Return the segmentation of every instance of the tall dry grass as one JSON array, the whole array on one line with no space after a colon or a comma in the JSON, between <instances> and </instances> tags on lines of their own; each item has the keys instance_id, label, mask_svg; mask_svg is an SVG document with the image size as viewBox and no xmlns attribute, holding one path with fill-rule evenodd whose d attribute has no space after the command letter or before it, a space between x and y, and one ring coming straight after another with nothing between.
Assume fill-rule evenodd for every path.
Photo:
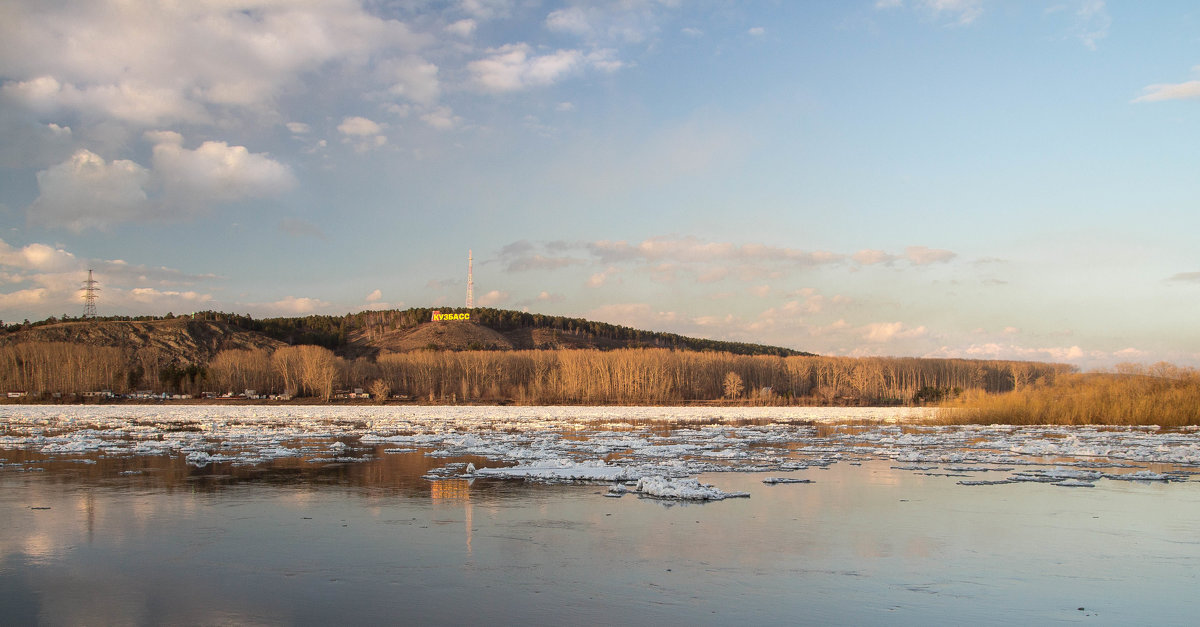
<instances>
[{"instance_id":1,"label":"tall dry grass","mask_svg":"<svg viewBox=\"0 0 1200 627\"><path fill-rule=\"evenodd\" d=\"M1068 374L1057 377L1053 382L1033 385L998 394L974 390L952 401L943 404L934 419L941 424L1079 425L1145 425L1180 426L1200 424L1200 371L1163 363L1150 367L1124 366L1111 373Z\"/></svg>"}]
</instances>

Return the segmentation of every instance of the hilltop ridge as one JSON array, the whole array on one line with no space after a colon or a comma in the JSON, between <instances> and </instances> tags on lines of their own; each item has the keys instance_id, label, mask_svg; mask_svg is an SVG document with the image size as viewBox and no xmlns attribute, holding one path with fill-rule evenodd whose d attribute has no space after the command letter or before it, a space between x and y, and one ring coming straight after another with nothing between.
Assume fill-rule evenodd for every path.
<instances>
[{"instance_id":1,"label":"hilltop ridge","mask_svg":"<svg viewBox=\"0 0 1200 627\"><path fill-rule=\"evenodd\" d=\"M209 311L179 316L106 317L89 320L52 318L34 323L7 325L0 335L0 346L28 342L57 342L158 352L175 364L205 364L221 350L266 348L272 349L287 345L315 345L327 348L344 357L355 358L416 351L617 349L650 347L689 351L713 351L744 355L796 356L812 354L776 346L705 339L637 329L581 319L488 308L412 308L404 310L367 311L340 316L320 315L255 319L248 315ZM470 314L470 320L432 321L433 312Z\"/></svg>"}]
</instances>

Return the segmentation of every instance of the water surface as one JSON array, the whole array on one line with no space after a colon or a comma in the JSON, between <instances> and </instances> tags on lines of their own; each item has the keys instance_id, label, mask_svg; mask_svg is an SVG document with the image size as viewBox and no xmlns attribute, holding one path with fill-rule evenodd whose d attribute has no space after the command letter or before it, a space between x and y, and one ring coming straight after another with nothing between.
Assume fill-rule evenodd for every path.
<instances>
[{"instance_id":1,"label":"water surface","mask_svg":"<svg viewBox=\"0 0 1200 627\"><path fill-rule=\"evenodd\" d=\"M1068 488L1034 481L990 486L960 486L962 479L1000 479L1025 470L1075 469L1112 462L1103 472L1194 471L1189 465L1119 461L1075 458L1021 456L1012 470L953 472L954 462L910 466L896 460L947 455L954 447L908 442L901 451L879 440L906 438L903 432L872 432L875 444L860 452L855 441L799 424L779 427L790 439L740 447L733 436L760 437L762 425L725 430L720 444L690 451L699 460L712 451L754 451L738 472L707 472L699 478L724 490L751 492L750 498L689 505L636 497L606 498L607 484L464 478L456 471L431 480L442 469L517 463L484 455L452 455L444 439L403 452L388 443L363 443L335 432L267 444L305 453L247 464L232 460L196 465L182 449L143 454L96 446L75 452L31 444L17 426L0 457L0 603L10 624L268 624L407 623L750 624L1042 624L1055 622L1189 624L1194 620L1196 575L1200 562L1200 485L1184 473L1171 482L1096 480L1092 488ZM714 440L693 425L653 426L644 438L679 437ZM599 435L559 426L564 442L614 441L612 424ZM811 484L764 485L763 477L811 478ZM472 447L495 445L490 431L474 427ZM546 450L550 441L540 430L521 450ZM819 458L823 462L789 472L778 465ZM327 460L336 441L341 455L354 461ZM771 459L778 461L768 473L751 470ZM1173 437L1189 447L1192 433ZM947 443L965 440L948 432Z\"/></svg>"}]
</instances>

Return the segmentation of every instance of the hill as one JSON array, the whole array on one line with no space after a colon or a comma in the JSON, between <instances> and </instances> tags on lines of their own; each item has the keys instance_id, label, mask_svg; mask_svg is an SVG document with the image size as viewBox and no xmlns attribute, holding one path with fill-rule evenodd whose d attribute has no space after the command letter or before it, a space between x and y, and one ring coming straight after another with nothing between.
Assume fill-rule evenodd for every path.
<instances>
[{"instance_id":1,"label":"hill","mask_svg":"<svg viewBox=\"0 0 1200 627\"><path fill-rule=\"evenodd\" d=\"M195 320L188 317L174 317L169 319L135 320L116 320L112 319L42 323L19 328L0 334L0 346L28 343L63 343L91 347L113 347L144 356L151 354L157 356L161 362L182 365L208 363L220 350L273 348L285 345L281 341L218 321Z\"/></svg>"},{"instance_id":2,"label":"hill","mask_svg":"<svg viewBox=\"0 0 1200 627\"><path fill-rule=\"evenodd\" d=\"M373 358L382 354L418 351L614 349L652 347L691 351L714 351L745 355L810 355L787 348L686 337L675 334L645 331L582 319L486 308L435 310L427 307L406 310L373 311L337 316L315 316L257 319L244 315L208 311L182 316L125 318L114 317L83 321L61 321L54 318L25 325L8 325L0 335L0 346L34 342L64 343L154 353L160 362L181 365L206 365L219 351L235 349L273 349L287 345L318 345L347 358ZM470 313L470 321L431 321L434 310L444 313Z\"/></svg>"},{"instance_id":3,"label":"hill","mask_svg":"<svg viewBox=\"0 0 1200 627\"><path fill-rule=\"evenodd\" d=\"M407 310L371 311L339 316L313 316L254 320L247 317L209 312L194 314L205 319L223 320L237 327L257 332L289 344L313 344L326 347L346 357L372 356L388 352L408 352L416 350L480 350L577 349L666 348L689 351L713 351L744 355L800 356L813 354L781 347L695 338L669 333L647 331L583 319L488 308L461 309L412 308ZM432 322L435 310L445 314L470 314L470 321Z\"/></svg>"}]
</instances>

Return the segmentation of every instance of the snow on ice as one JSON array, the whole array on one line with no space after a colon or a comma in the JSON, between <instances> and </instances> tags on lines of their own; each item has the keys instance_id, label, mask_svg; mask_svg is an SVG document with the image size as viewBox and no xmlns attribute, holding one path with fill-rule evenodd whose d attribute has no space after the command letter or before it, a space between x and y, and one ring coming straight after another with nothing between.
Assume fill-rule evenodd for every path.
<instances>
[{"instance_id":1,"label":"snow on ice","mask_svg":"<svg viewBox=\"0 0 1200 627\"><path fill-rule=\"evenodd\" d=\"M6 406L0 410L0 450L26 450L49 460L85 462L98 457L177 456L196 468L212 464L255 465L289 457L312 463L353 463L396 454L422 454L447 463L429 474L435 479L457 476L465 464L451 459L471 456L488 460L469 467L466 474L476 478L553 481L643 482L637 491L646 496L706 492L682 481L706 472L782 472L825 469L843 461L856 465L872 459L890 462L900 471L946 471L930 475L968 474L962 485L1040 483L1079 488L1103 480L1155 482L1187 481L1193 472L1183 469L1200 467L1200 430L1185 429L1031 426L934 426L919 424L926 410L906 408L513 407L207 406ZM3 465L4 471L36 469L37 462ZM1099 468L1129 468L1116 474L1102 473Z\"/></svg>"}]
</instances>

